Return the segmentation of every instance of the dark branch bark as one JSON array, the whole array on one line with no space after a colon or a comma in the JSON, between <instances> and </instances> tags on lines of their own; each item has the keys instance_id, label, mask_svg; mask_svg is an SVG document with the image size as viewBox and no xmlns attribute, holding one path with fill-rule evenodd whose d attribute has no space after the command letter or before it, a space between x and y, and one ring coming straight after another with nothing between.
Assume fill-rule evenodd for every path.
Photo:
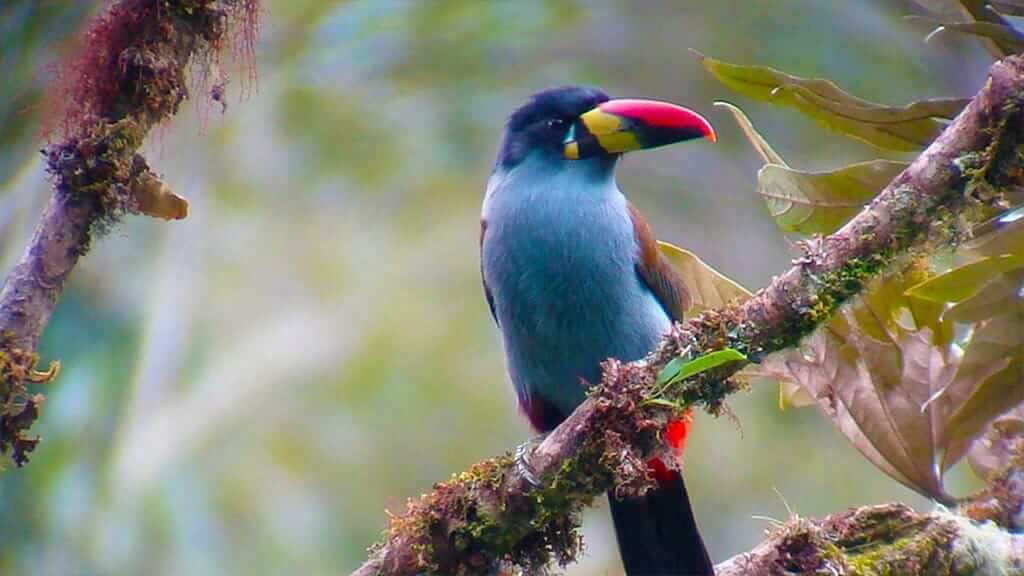
<instances>
[{"instance_id":1,"label":"dark branch bark","mask_svg":"<svg viewBox=\"0 0 1024 576\"><path fill-rule=\"evenodd\" d=\"M91 237L129 211L164 217L184 217L181 198L172 209L152 208L171 195L151 171L137 151L151 128L174 115L189 93L187 71L194 61L212 62L223 48L230 21L238 17L254 28L258 3L254 0L120 0L94 22L84 38L81 54L66 66L67 84L55 98L65 103L64 139L45 150L48 167L54 179L54 192L21 259L7 277L0 292L0 449L21 466L38 441L25 433L37 415L42 395L30 393L29 384L51 378L55 371L45 374L34 372L36 344L57 303L70 272L89 248Z\"/></svg>"},{"instance_id":2,"label":"dark branch bark","mask_svg":"<svg viewBox=\"0 0 1024 576\"><path fill-rule=\"evenodd\" d=\"M742 306L710 311L675 328L647 358L626 365L609 359L605 364L602 382L593 388L590 398L538 446L530 447L521 461L505 456L482 462L410 503L406 514L393 518L383 542L372 548L369 560L353 574L487 573L500 563L515 563L530 572L554 559L564 564L572 559L579 543L575 531L579 511L607 489L636 494L649 486L644 461L663 450L657 436L661 426L680 411L652 398L682 407L699 404L716 413L724 397L739 387L727 378L742 366L739 362L700 375L671 390L654 389L657 374L673 357L696 357L727 345L754 359L792 346L830 317L836 309L899 258L943 237L953 218L981 212L995 190L1021 170L1016 148L1024 134L1024 57L1011 57L992 66L987 83L956 120L858 216L832 236L805 245L807 255ZM743 559L734 559L720 568L724 574L772 574L782 544L791 541L777 536ZM934 534L948 553L952 520L913 517L914 534ZM953 566L941 557L904 565L899 574L934 574L933 567ZM732 568L750 561L749 572ZM821 529L805 523L805 534ZM895 514L913 514L900 508Z\"/></svg>"}]
</instances>

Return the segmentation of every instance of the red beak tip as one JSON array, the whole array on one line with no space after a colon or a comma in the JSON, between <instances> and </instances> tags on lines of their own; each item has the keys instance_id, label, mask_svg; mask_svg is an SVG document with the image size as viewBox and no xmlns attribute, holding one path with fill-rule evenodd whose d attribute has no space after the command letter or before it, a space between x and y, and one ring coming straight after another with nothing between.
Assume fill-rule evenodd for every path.
<instances>
[{"instance_id":1,"label":"red beak tip","mask_svg":"<svg viewBox=\"0 0 1024 576\"><path fill-rule=\"evenodd\" d=\"M613 99L603 103L598 107L605 112L641 121L653 126L696 129L706 138L713 142L717 142L717 136L711 125L703 116L685 107L664 101L637 99Z\"/></svg>"}]
</instances>

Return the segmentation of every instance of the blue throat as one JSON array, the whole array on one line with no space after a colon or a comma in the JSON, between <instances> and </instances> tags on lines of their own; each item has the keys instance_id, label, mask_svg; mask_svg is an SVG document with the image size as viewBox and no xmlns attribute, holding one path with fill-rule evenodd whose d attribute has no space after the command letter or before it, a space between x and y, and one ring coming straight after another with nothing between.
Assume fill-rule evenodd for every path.
<instances>
[{"instance_id":1,"label":"blue throat","mask_svg":"<svg viewBox=\"0 0 1024 576\"><path fill-rule=\"evenodd\" d=\"M672 325L669 316L635 271L639 251L626 200L614 181L615 157L571 161L536 150L510 169L498 166L490 179L482 213L488 227L482 247L483 276L494 298L494 311L501 331L510 375L521 403L535 428L550 429L585 399L585 383L594 383L600 375L600 362L611 356L626 362L644 356Z\"/></svg>"}]
</instances>

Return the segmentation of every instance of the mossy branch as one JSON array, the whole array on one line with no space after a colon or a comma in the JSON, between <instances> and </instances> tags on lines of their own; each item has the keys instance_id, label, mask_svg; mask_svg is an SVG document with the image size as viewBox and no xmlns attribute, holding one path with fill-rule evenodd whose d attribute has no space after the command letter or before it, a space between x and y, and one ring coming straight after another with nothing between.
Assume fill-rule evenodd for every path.
<instances>
[{"instance_id":1,"label":"mossy branch","mask_svg":"<svg viewBox=\"0 0 1024 576\"><path fill-rule=\"evenodd\" d=\"M138 151L151 128L172 117L189 94L189 67L213 64L229 40L228 34L236 20L248 29L242 33L247 40L256 29L257 0L123 0L113 3L87 30L80 52L61 68L63 82L55 88L51 99L60 101L63 112L62 139L43 151L55 188L24 254L6 278L0 293L0 449L20 466L39 440L26 434L37 413L43 396L32 389L37 342L57 303L68 275L90 246L91 239L126 213L141 213L166 218L181 218L187 213L187 203L166 189Z\"/></svg>"},{"instance_id":2,"label":"mossy branch","mask_svg":"<svg viewBox=\"0 0 1024 576\"><path fill-rule=\"evenodd\" d=\"M749 552L738 555L716 566L716 576L752 576L782 574L834 574L884 576L992 576L1024 573L1024 535L1012 533L993 523L980 524L945 508L923 515L902 504L886 504L856 508L818 520L794 518L769 530L766 540Z\"/></svg>"},{"instance_id":3,"label":"mossy branch","mask_svg":"<svg viewBox=\"0 0 1024 576\"><path fill-rule=\"evenodd\" d=\"M752 576L782 574L837 574L883 576L1004 576L1024 574L1024 542L1020 522L1024 499L1024 474L1018 462L992 477L989 488L962 503L954 510L941 507L931 513L921 514L902 504L888 504L855 508L817 520L792 518L769 529L766 540L749 552L737 555L716 566L716 576Z\"/></svg>"},{"instance_id":4,"label":"mossy branch","mask_svg":"<svg viewBox=\"0 0 1024 576\"><path fill-rule=\"evenodd\" d=\"M668 421L695 404L717 414L726 396L741 387L728 378L745 364L740 360L696 375L668 388L654 386L661 368L677 357L694 358L728 347L755 361L767 354L794 346L868 283L906 255L955 240L956 221L979 216L999 195L990 193L1021 173L1020 159L1016 153L1024 134L1024 58L1017 56L993 64L986 85L944 132L860 214L835 234L804 244L806 254L743 305L709 311L674 328L648 357L628 364L606 360L601 381L591 389L590 397L539 445L521 447L522 459L507 455L486 461L435 486L434 491L410 501L406 513L392 518L383 541L371 548L369 560L353 574L488 574L501 564L515 564L531 573L553 560L563 564L573 559L579 544L578 517L581 510L608 489L628 494L641 493L651 485L643 462L665 450L658 433ZM917 515L902 507L888 507L880 511L913 520L894 542L914 541L914 551L934 541L947 551L957 532L949 520ZM803 522L783 530L758 550L803 539L811 543L830 542L829 554L839 552L828 528ZM941 558L928 558L899 566L924 566L917 570L876 571L863 555L840 564L851 574L934 574L930 567L953 566ZM890 558L882 547L871 558ZM777 573L767 569L743 574ZM974 159L967 170L963 159Z\"/></svg>"}]
</instances>

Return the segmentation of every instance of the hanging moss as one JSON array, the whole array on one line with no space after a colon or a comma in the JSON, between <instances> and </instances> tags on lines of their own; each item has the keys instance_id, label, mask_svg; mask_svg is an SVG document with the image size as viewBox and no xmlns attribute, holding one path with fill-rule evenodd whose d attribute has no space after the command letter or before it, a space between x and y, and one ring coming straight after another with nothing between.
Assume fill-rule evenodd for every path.
<instances>
[{"instance_id":1,"label":"hanging moss","mask_svg":"<svg viewBox=\"0 0 1024 576\"><path fill-rule=\"evenodd\" d=\"M38 415L43 397L28 387L54 378L56 368L41 373L34 370L36 359L32 351L58 299L65 279L81 256L89 249L92 238L103 232L130 210L165 217L182 217L186 211L180 198L171 209L153 205L153 196L162 194L164 199L173 195L163 188L138 151L151 128L175 114L191 88L199 87L232 39L227 32L236 29L237 51L250 66L259 13L259 0L117 0L91 22L74 54L54 67L54 84L48 89L46 134L58 133L63 138L43 151L55 188L53 199L25 257L7 279L2 310L7 330L0 339L0 451L10 455L21 466L39 440L26 432ZM134 194L135 190L148 194L149 206ZM189 71L199 72L190 86Z\"/></svg>"},{"instance_id":2,"label":"hanging moss","mask_svg":"<svg viewBox=\"0 0 1024 576\"><path fill-rule=\"evenodd\" d=\"M58 83L51 98L59 100L62 130L67 139L45 150L48 168L56 178L58 192L74 196L77 201L95 203L97 215L89 234L101 233L134 207L131 191L135 188L135 179L148 170L143 158L136 154L150 128L174 115L190 93L189 70L194 70L192 87L204 92L203 79L211 76L206 69L215 65L229 41L229 25L235 23L242 41L237 51L245 57L251 53L259 6L257 0L120 0L96 19L84 35L80 52L57 68Z\"/></svg>"}]
</instances>

